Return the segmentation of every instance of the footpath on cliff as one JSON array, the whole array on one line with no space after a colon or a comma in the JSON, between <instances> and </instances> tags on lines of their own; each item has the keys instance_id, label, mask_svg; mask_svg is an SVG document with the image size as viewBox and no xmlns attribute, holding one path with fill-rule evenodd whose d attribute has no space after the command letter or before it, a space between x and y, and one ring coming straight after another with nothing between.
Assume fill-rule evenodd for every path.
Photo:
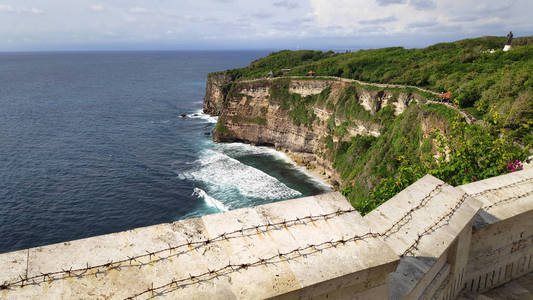
<instances>
[{"instance_id":1,"label":"footpath on cliff","mask_svg":"<svg viewBox=\"0 0 533 300\"><path fill-rule=\"evenodd\" d=\"M281 78L294 79L317 79L336 80L341 82L350 83L356 83L365 86L369 86L381 88L410 88L418 90L422 92L431 94L437 97L441 94L430 90L415 86L398 84L389 84L366 82L358 80L339 77L333 76L315 76L311 77L293 76L281 76L279 77L270 77L241 80L235 81L238 83L250 83L262 81L267 80L277 80ZM429 100L428 98L427 103L433 103L442 104L458 112L464 118L469 125L475 122L485 123L483 120L478 120L470 114L462 110L450 102L434 100Z\"/></svg>"}]
</instances>

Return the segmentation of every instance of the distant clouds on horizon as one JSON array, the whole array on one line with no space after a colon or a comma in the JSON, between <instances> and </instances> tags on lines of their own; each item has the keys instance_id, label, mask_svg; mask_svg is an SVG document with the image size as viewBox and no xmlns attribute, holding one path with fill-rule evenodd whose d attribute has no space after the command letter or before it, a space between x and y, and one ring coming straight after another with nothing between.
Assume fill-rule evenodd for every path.
<instances>
[{"instance_id":1,"label":"distant clouds on horizon","mask_svg":"<svg viewBox=\"0 0 533 300\"><path fill-rule=\"evenodd\" d=\"M529 17L533 9L533 1L529 0L461 0L266 0L260 1L238 0L108 0L104 1L88 0L0 0L0 51L55 50L118 50L243 49L294 49L303 48L326 49L349 49L391 46L420 47L439 42L488 35L505 35L511 30L518 36L533 35L533 18Z\"/></svg>"}]
</instances>

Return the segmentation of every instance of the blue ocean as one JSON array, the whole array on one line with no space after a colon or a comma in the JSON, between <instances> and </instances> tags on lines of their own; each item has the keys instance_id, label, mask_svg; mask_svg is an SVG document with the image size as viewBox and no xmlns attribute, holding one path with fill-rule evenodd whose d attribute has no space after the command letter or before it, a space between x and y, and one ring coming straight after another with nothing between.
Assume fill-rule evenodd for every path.
<instances>
[{"instance_id":1,"label":"blue ocean","mask_svg":"<svg viewBox=\"0 0 533 300\"><path fill-rule=\"evenodd\" d=\"M228 144L214 144L210 133L217 119L201 112L207 73L214 71L244 66L268 53L264 51L228 52L122 52L0 53L0 253L98 235L229 210L322 193L329 190L328 186L316 180L282 154L271 149L236 143Z\"/></svg>"}]
</instances>

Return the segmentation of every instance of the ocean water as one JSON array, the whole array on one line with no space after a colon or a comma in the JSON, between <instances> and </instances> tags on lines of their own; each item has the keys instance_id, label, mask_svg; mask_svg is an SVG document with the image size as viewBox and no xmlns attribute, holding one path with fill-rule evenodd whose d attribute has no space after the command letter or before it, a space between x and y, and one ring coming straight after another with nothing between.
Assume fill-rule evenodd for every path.
<instances>
[{"instance_id":1,"label":"ocean water","mask_svg":"<svg viewBox=\"0 0 533 300\"><path fill-rule=\"evenodd\" d=\"M207 73L246 65L268 52L118 52L70 53L0 53L0 237L0 252L4 252L114 232L239 208L321 193L330 190L327 186L313 178L282 154L268 148L239 144L214 144L209 134L217 119L201 113Z\"/></svg>"}]
</instances>

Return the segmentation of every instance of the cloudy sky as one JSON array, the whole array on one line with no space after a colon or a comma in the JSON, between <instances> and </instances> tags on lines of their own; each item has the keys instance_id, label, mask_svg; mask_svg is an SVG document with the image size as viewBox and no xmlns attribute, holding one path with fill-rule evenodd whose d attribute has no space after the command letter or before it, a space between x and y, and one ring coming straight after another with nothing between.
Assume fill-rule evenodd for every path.
<instances>
[{"instance_id":1,"label":"cloudy sky","mask_svg":"<svg viewBox=\"0 0 533 300\"><path fill-rule=\"evenodd\" d=\"M288 0L104 0L0 0L0 51L56 50L187 49L299 49L307 48L336 50L393 46L420 47L439 42L486 35L505 35L511 30L518 36L533 35L533 0Z\"/></svg>"}]
</instances>

